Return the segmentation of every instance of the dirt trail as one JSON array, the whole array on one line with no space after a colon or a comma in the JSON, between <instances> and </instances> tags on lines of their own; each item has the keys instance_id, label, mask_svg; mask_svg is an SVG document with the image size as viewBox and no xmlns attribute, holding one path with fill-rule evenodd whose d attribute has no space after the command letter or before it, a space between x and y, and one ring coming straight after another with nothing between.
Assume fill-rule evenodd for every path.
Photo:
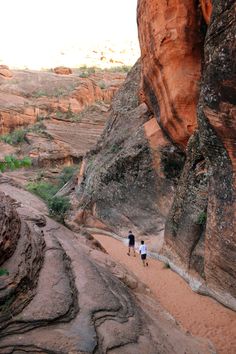
<instances>
[{"instance_id":1,"label":"dirt trail","mask_svg":"<svg viewBox=\"0 0 236 354\"><path fill-rule=\"evenodd\" d=\"M112 257L131 271L144 283L150 288L151 292L163 307L187 330L195 336L207 338L214 344L219 354L236 354L236 313L224 307L211 298L199 295L193 292L184 281L175 273L169 269L165 269L162 262L153 259L149 259L149 266L144 268L138 255L135 257L127 255L127 248L123 243L111 237L98 234L92 235L98 240Z\"/></svg>"}]
</instances>

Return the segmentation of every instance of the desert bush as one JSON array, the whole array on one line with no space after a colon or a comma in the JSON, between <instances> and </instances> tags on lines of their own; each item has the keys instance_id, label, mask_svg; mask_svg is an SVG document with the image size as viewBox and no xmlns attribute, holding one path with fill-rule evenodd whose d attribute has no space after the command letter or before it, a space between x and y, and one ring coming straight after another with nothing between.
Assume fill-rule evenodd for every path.
<instances>
[{"instance_id":1,"label":"desert bush","mask_svg":"<svg viewBox=\"0 0 236 354\"><path fill-rule=\"evenodd\" d=\"M0 276L9 275L9 274L8 270L4 268L0 268Z\"/></svg>"},{"instance_id":2,"label":"desert bush","mask_svg":"<svg viewBox=\"0 0 236 354\"><path fill-rule=\"evenodd\" d=\"M27 129L20 129L16 130L11 133L1 136L0 135L0 140L8 144L13 145L18 145L20 143L25 141L25 138L27 133Z\"/></svg>"},{"instance_id":3,"label":"desert bush","mask_svg":"<svg viewBox=\"0 0 236 354\"><path fill-rule=\"evenodd\" d=\"M64 185L71 179L75 172L78 168L78 166L67 166L65 167L64 167L58 178L59 180L59 186L62 187Z\"/></svg>"},{"instance_id":4,"label":"desert bush","mask_svg":"<svg viewBox=\"0 0 236 354\"><path fill-rule=\"evenodd\" d=\"M98 84L98 85L102 90L106 88L106 85L104 81L100 81Z\"/></svg>"},{"instance_id":5,"label":"desert bush","mask_svg":"<svg viewBox=\"0 0 236 354\"><path fill-rule=\"evenodd\" d=\"M33 193L48 203L50 199L51 200L52 199L59 189L59 187L51 183L40 181L38 182L32 182L28 183L27 188L27 190Z\"/></svg>"},{"instance_id":6,"label":"desert bush","mask_svg":"<svg viewBox=\"0 0 236 354\"><path fill-rule=\"evenodd\" d=\"M13 170L23 167L27 167L31 166L32 162L30 158L28 157L24 157L23 159L19 159L16 157L12 155L8 155L4 157L4 161L0 161L0 172L3 172L8 169Z\"/></svg>"},{"instance_id":7,"label":"desert bush","mask_svg":"<svg viewBox=\"0 0 236 354\"><path fill-rule=\"evenodd\" d=\"M49 200L48 205L50 215L56 218L58 221L63 222L64 222L64 219L65 215L69 209L70 207L70 201L68 197L59 196L55 196Z\"/></svg>"},{"instance_id":8,"label":"desert bush","mask_svg":"<svg viewBox=\"0 0 236 354\"><path fill-rule=\"evenodd\" d=\"M200 225L205 225L207 217L207 213L204 211L203 211L198 215L197 224Z\"/></svg>"}]
</instances>

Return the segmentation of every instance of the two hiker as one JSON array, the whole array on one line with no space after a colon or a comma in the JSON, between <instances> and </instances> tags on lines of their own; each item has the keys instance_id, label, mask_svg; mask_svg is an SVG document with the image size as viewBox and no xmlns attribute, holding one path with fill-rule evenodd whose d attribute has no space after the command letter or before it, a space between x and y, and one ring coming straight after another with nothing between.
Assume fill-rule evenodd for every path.
<instances>
[{"instance_id":1,"label":"two hiker","mask_svg":"<svg viewBox=\"0 0 236 354\"><path fill-rule=\"evenodd\" d=\"M147 247L143 240L142 240L139 248L139 252L143 263L143 266L148 266L147 257ZM133 256L136 256L135 251L135 237L132 232L133 231L129 231L128 238L128 253L127 253L130 257L131 248L133 252Z\"/></svg>"}]
</instances>

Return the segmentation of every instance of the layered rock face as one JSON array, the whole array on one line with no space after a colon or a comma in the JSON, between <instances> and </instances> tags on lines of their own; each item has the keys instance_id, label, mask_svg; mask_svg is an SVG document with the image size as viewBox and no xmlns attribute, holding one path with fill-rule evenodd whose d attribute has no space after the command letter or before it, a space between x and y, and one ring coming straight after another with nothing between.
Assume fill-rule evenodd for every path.
<instances>
[{"instance_id":1,"label":"layered rock face","mask_svg":"<svg viewBox=\"0 0 236 354\"><path fill-rule=\"evenodd\" d=\"M68 164L79 161L82 157L93 145L101 134L108 116L109 104L113 96L125 78L125 73L94 73L86 73L79 71L68 76L58 69L64 75L57 75L51 72L14 71L14 79L6 80L0 77L0 134L6 135L20 129L19 134L24 130L28 130L24 140L15 147L14 154L31 156L35 166L44 167L56 166L64 163ZM7 152L10 146L1 146L2 151Z\"/></svg>"},{"instance_id":2,"label":"layered rock face","mask_svg":"<svg viewBox=\"0 0 236 354\"><path fill-rule=\"evenodd\" d=\"M90 222L92 217L121 233L126 233L131 226L137 235L150 234L163 229L165 219L170 207L178 171L182 167L184 160L183 154L166 139L157 124L147 107L139 98L140 76L140 63L138 62L128 75L126 82L113 99L111 115L102 136L97 145L86 157L84 168L77 193L79 200L78 209L71 218L75 221L87 227L96 225ZM174 155L179 164L174 172L168 168L164 170ZM155 140L158 136L162 143L159 147L155 145Z\"/></svg>"},{"instance_id":3,"label":"layered rock face","mask_svg":"<svg viewBox=\"0 0 236 354\"><path fill-rule=\"evenodd\" d=\"M159 0L148 1L140 0L138 4L138 25L141 50L141 61L130 73L124 86L118 93L113 101L111 115L99 144L87 157L84 172L78 188L79 204L79 213L73 216L77 223L87 226L94 226L90 218L96 218L116 231L122 233L131 228L139 235L151 237L160 235L160 230L165 228L162 256L190 283L193 289L213 296L231 308L236 308L235 293L235 261L236 256L235 223L235 73L235 5L233 1L223 2L202 1L198 3L192 0L167 2ZM141 63L141 75L138 71Z\"/></svg>"},{"instance_id":4,"label":"layered rock face","mask_svg":"<svg viewBox=\"0 0 236 354\"><path fill-rule=\"evenodd\" d=\"M151 1L140 0L138 4L137 12L142 65L142 86L147 104L154 113L159 124L172 141L185 148L188 140L196 127L196 111L198 96L198 91L201 68L202 37L198 21L198 9L193 0L183 1L178 0L170 3L165 1Z\"/></svg>"},{"instance_id":5,"label":"layered rock face","mask_svg":"<svg viewBox=\"0 0 236 354\"><path fill-rule=\"evenodd\" d=\"M45 207L42 202L30 194L10 185L3 179L0 179L0 190L14 195L16 201L0 192L1 208L0 212L1 222L0 247L1 263L1 271L5 270L6 275L0 275L0 354L37 353L113 353L127 354L133 352L138 354L169 353L213 353L212 349L206 341L197 340L181 332L172 319L150 298L145 293L145 289L136 278L110 259L108 255L86 244L83 235L76 235L61 225L47 218L43 214ZM132 294L126 284L130 285L137 295Z\"/></svg>"},{"instance_id":6,"label":"layered rock face","mask_svg":"<svg viewBox=\"0 0 236 354\"><path fill-rule=\"evenodd\" d=\"M182 149L186 149L186 161L166 224L164 245L162 252L172 263L174 267L190 281L195 288L204 293L209 293L228 306L236 308L235 297L236 293L235 264L234 260L236 255L235 220L235 143L236 138L235 124L235 1L201 1L201 8L205 19L209 26L204 39L204 28L198 5L193 1L177 2L153 1L147 6L146 0L140 0L138 4L138 20L141 49L143 98L155 116L161 127L174 144L178 144ZM199 82L201 69L202 74L201 92L199 97ZM199 131L196 130L198 117ZM201 56L203 60L201 68Z\"/></svg>"},{"instance_id":7,"label":"layered rock face","mask_svg":"<svg viewBox=\"0 0 236 354\"><path fill-rule=\"evenodd\" d=\"M235 273L236 267L236 181L235 177L236 171L236 162L235 158L236 148L236 68L235 64L236 52L235 42L236 24L236 1L213 1L213 12L205 42L205 65L198 109L198 119L201 150L209 165L210 179L205 240L205 272L208 285L223 299L229 297L229 302L236 298L236 277Z\"/></svg>"}]
</instances>

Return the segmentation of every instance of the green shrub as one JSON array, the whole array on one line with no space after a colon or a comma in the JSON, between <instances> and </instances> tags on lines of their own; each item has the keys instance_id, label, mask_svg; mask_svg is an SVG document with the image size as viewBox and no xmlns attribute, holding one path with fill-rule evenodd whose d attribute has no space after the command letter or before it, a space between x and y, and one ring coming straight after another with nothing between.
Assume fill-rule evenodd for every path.
<instances>
[{"instance_id":1,"label":"green shrub","mask_svg":"<svg viewBox=\"0 0 236 354\"><path fill-rule=\"evenodd\" d=\"M65 215L69 209L70 207L70 201L68 197L58 196L56 196L49 200L48 205L50 215L55 217L58 221L63 222L64 222L64 219Z\"/></svg>"},{"instance_id":2,"label":"green shrub","mask_svg":"<svg viewBox=\"0 0 236 354\"><path fill-rule=\"evenodd\" d=\"M89 77L89 73L87 72L83 72L79 74L79 77L82 78L88 78Z\"/></svg>"},{"instance_id":3,"label":"green shrub","mask_svg":"<svg viewBox=\"0 0 236 354\"><path fill-rule=\"evenodd\" d=\"M9 274L8 270L4 269L5 268L0 268L0 276L9 275Z\"/></svg>"},{"instance_id":4,"label":"green shrub","mask_svg":"<svg viewBox=\"0 0 236 354\"><path fill-rule=\"evenodd\" d=\"M98 84L98 85L102 90L106 88L106 85L104 81L100 81Z\"/></svg>"},{"instance_id":5,"label":"green shrub","mask_svg":"<svg viewBox=\"0 0 236 354\"><path fill-rule=\"evenodd\" d=\"M78 168L77 166L68 166L64 167L61 173L58 178L59 180L59 184L60 188L64 185L71 179L75 172Z\"/></svg>"},{"instance_id":6,"label":"green shrub","mask_svg":"<svg viewBox=\"0 0 236 354\"><path fill-rule=\"evenodd\" d=\"M27 133L27 129L20 129L16 130L11 133L4 135L0 137L0 140L8 144L13 145L18 145L20 143L25 141L26 133Z\"/></svg>"},{"instance_id":7,"label":"green shrub","mask_svg":"<svg viewBox=\"0 0 236 354\"><path fill-rule=\"evenodd\" d=\"M204 211L203 211L198 215L197 224L200 225L205 225L207 217L207 213Z\"/></svg>"},{"instance_id":8,"label":"green shrub","mask_svg":"<svg viewBox=\"0 0 236 354\"><path fill-rule=\"evenodd\" d=\"M105 68L104 71L109 72L114 72L112 73L118 72L127 73L131 70L132 66L125 65L121 65L119 66L114 66L109 68Z\"/></svg>"},{"instance_id":9,"label":"green shrub","mask_svg":"<svg viewBox=\"0 0 236 354\"><path fill-rule=\"evenodd\" d=\"M32 182L27 185L27 190L33 193L41 198L47 202L47 203L52 199L59 189L59 187L51 183L44 182L40 181L41 182Z\"/></svg>"},{"instance_id":10,"label":"green shrub","mask_svg":"<svg viewBox=\"0 0 236 354\"><path fill-rule=\"evenodd\" d=\"M111 153L117 153L121 150L121 146L120 146L117 144L113 144L110 149Z\"/></svg>"},{"instance_id":11,"label":"green shrub","mask_svg":"<svg viewBox=\"0 0 236 354\"><path fill-rule=\"evenodd\" d=\"M4 161L1 161L0 164L0 172L3 172L8 169L13 170L23 167L27 167L31 166L32 162L30 158L29 157L25 157L22 159L18 159L14 156L12 155L8 155L4 157Z\"/></svg>"},{"instance_id":12,"label":"green shrub","mask_svg":"<svg viewBox=\"0 0 236 354\"><path fill-rule=\"evenodd\" d=\"M36 90L38 91L34 91L32 94L32 97L39 98L39 97L48 96L47 92L46 92L42 90Z\"/></svg>"}]
</instances>

